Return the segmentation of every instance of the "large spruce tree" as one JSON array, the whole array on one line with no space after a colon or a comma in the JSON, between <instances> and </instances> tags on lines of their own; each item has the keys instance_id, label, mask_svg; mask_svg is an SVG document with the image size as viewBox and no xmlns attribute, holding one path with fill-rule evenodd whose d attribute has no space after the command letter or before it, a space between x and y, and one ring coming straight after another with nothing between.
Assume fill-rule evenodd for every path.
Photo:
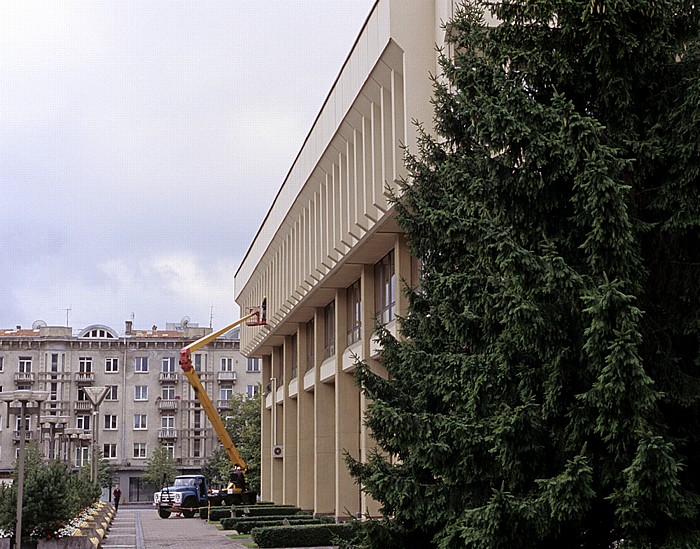
<instances>
[{"instance_id":1,"label":"large spruce tree","mask_svg":"<svg viewBox=\"0 0 700 549\"><path fill-rule=\"evenodd\" d=\"M381 449L366 463L347 461L365 490L380 502L404 546L429 543L442 547L515 548L700 547L700 59L698 0L506 0L463 8L448 26L452 54L442 59L443 76L435 80L435 131L421 133L420 150L406 159L410 176L396 201L397 216L422 267L421 287L410 291L410 312L400 320L399 338L379 329L388 381L361 364L357 374L370 403L366 418ZM483 11L492 12L501 23L489 28L483 23Z\"/></svg>"}]
</instances>

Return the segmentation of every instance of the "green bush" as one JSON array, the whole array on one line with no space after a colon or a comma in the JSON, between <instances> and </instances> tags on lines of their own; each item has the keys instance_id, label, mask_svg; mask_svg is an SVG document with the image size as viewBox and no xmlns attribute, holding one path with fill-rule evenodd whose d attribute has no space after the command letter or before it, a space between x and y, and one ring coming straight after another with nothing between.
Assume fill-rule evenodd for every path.
<instances>
[{"instance_id":1,"label":"green bush","mask_svg":"<svg viewBox=\"0 0 700 549\"><path fill-rule=\"evenodd\" d=\"M260 548L325 546L332 545L340 540L351 540L355 534L354 524L321 524L319 525L307 525L279 526L260 528L254 528L251 533L254 541Z\"/></svg>"},{"instance_id":2,"label":"green bush","mask_svg":"<svg viewBox=\"0 0 700 549\"><path fill-rule=\"evenodd\" d=\"M264 522L278 522L281 527L282 521L286 519L291 522L292 520L300 521L319 520L310 515L296 514L298 515L285 515L262 517L239 517L225 518L221 519L221 527L225 530L238 530L240 533L240 526L248 524L258 525Z\"/></svg>"},{"instance_id":3,"label":"green bush","mask_svg":"<svg viewBox=\"0 0 700 549\"><path fill-rule=\"evenodd\" d=\"M232 514L232 509L229 507L212 507L209 512L209 519L213 521L220 520L227 518L231 518Z\"/></svg>"},{"instance_id":4,"label":"green bush","mask_svg":"<svg viewBox=\"0 0 700 549\"><path fill-rule=\"evenodd\" d=\"M321 520L308 517L309 518L291 519L287 519L288 524L284 524L283 519L274 519L258 521L238 522L233 529L237 531L241 534L249 534L255 528L262 528L278 526L312 525L323 524L325 523Z\"/></svg>"},{"instance_id":5,"label":"green bush","mask_svg":"<svg viewBox=\"0 0 700 549\"><path fill-rule=\"evenodd\" d=\"M234 508L235 516L239 517L246 516L267 516L290 515L303 512L299 507L291 505L268 505L260 506L254 505L256 506L237 506Z\"/></svg>"}]
</instances>

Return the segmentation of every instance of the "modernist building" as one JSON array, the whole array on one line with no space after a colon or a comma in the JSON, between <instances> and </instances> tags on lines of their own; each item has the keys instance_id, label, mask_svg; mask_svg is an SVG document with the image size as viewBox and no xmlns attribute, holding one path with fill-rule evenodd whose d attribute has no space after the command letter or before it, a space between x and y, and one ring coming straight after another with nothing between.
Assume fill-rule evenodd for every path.
<instances>
[{"instance_id":1,"label":"modernist building","mask_svg":"<svg viewBox=\"0 0 700 549\"><path fill-rule=\"evenodd\" d=\"M244 355L262 358L263 385L268 386L263 403L262 497L343 518L349 514L377 514L377 504L364 496L345 466L344 453L363 459L374 444L361 419L366 405L354 382L353 369L357 357L379 368L372 336L377 316L395 332L396 317L407 310L401 284L416 284L418 268L393 217L387 189L394 189L406 173L403 163L403 145L416 152L415 119L430 127L433 115L431 75L438 74L436 47L445 46L445 24L453 14L453 0L380 0L375 3L314 124L235 276L236 300L242 309L256 305L267 295L267 327L243 327L240 344Z\"/></svg>"},{"instance_id":2,"label":"modernist building","mask_svg":"<svg viewBox=\"0 0 700 549\"><path fill-rule=\"evenodd\" d=\"M183 472L196 472L219 444L215 433L179 366L179 350L213 330L190 325L168 325L166 330L135 330L128 320L124 335L120 335L108 326L93 325L74 335L71 327L53 327L37 321L31 329L0 330L0 390L26 389L47 391L50 397L42 405L41 415L27 419L27 437L40 443L45 456L63 460L75 468L89 466L93 436L96 428L98 448L117 471L113 483L120 483L125 501L146 501L152 498L153 488L141 483L141 475L154 448L163 443ZM253 395L260 389L260 360L243 358L239 349L239 333L237 329L217 339L193 355L193 363L212 401L223 414L230 406L230 399L235 392ZM10 476L19 446L19 419L13 417L9 423L4 403L0 409L0 476ZM110 388L96 416L85 390L89 386Z\"/></svg>"}]
</instances>

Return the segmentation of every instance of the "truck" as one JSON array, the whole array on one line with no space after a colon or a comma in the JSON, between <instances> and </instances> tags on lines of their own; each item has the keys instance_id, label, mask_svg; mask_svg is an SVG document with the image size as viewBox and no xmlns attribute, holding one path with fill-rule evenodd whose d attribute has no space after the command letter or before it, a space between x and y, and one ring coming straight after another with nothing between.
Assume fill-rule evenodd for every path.
<instances>
[{"instance_id":1,"label":"truck","mask_svg":"<svg viewBox=\"0 0 700 549\"><path fill-rule=\"evenodd\" d=\"M261 326L266 324L266 297L264 297L259 307L248 308L248 314L235 322L188 345L180 351L180 365L193 390L215 431L232 465L229 483L226 488L215 493L208 490L206 480L203 475L183 475L176 477L174 484L154 494L154 502L161 518L168 518L172 512L180 512L187 518L193 517L198 509L211 505L254 504L257 500L257 494L248 488L245 475L248 466L240 455L223 423L219 414L206 391L192 363L191 354L237 326L244 322L249 326Z\"/></svg>"}]
</instances>

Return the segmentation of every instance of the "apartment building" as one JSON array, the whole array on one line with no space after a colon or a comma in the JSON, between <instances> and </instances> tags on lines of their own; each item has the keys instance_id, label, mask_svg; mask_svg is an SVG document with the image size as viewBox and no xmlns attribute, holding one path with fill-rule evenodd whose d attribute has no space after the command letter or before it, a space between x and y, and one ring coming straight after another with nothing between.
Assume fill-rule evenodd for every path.
<instances>
[{"instance_id":1,"label":"apartment building","mask_svg":"<svg viewBox=\"0 0 700 549\"><path fill-rule=\"evenodd\" d=\"M439 74L436 49L445 45L445 24L454 12L453 0L380 0L375 3L355 43L235 277L236 300L242 309L257 305L267 295L267 326L242 329L241 348L245 356L261 357L263 384L266 388L262 409L262 498L342 518L351 515L378 515L377 503L365 496L345 467L344 453L365 460L374 443L361 418L367 405L354 382L355 359L365 360L380 372L379 350L371 340L377 317L395 333L397 316L407 311L401 285L418 283L418 266L407 250L405 239L394 218L388 194L406 174L403 164L403 145L416 152L417 132L412 120L422 121L429 129L432 119L430 75Z\"/></svg>"},{"instance_id":2,"label":"apartment building","mask_svg":"<svg viewBox=\"0 0 700 549\"><path fill-rule=\"evenodd\" d=\"M75 468L89 467L93 435L104 457L115 468L114 484L120 484L125 501L146 501L152 498L153 489L140 481L147 460L159 443L165 446L183 473L197 471L220 442L179 366L179 350L213 330L185 323L167 325L165 329L134 329L128 320L122 336L109 326L93 325L74 333L73 328L48 326L39 320L29 329L16 328L0 330L0 388L4 391L24 389L47 391L50 397L42 404L40 415L26 418L27 438L39 442L45 456L65 461ZM230 408L230 399L235 392L252 396L259 391L261 376L260 360L243 358L240 352L239 330L235 329L193 354L193 363L208 394L221 413ZM0 407L0 476L10 477L19 446L19 418L7 416L7 406ZM97 416L85 391L86 387L107 387L108 391Z\"/></svg>"}]
</instances>

